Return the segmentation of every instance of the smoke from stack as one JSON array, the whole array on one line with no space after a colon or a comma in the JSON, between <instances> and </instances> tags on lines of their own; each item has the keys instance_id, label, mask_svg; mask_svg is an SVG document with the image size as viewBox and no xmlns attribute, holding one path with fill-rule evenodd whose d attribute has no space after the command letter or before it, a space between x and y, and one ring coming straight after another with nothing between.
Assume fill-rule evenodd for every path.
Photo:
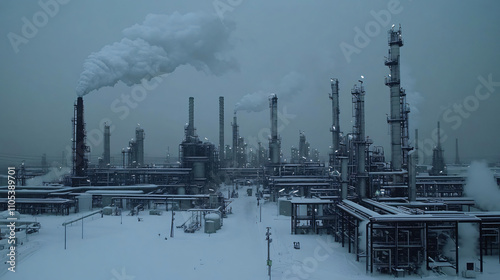
<instances>
[{"instance_id":1,"label":"smoke from stack","mask_svg":"<svg viewBox=\"0 0 500 280\"><path fill-rule=\"evenodd\" d=\"M148 14L142 24L136 24L123 30L124 38L120 41L103 47L100 51L90 54L84 63L84 69L80 76L76 91L79 96L85 95L92 91L107 86L113 86L120 81L129 86L140 83L144 79L149 80L160 75L173 72L179 66L189 64L198 70L212 74L219 75L233 69L237 69L237 64L233 58L223 58L225 52L230 49L229 37L233 28L226 21L224 26L216 16L203 13L195 13L181 14L176 12L171 15L162 15Z\"/></svg>"},{"instance_id":2,"label":"smoke from stack","mask_svg":"<svg viewBox=\"0 0 500 280\"><path fill-rule=\"evenodd\" d=\"M477 206L483 210L488 211L500 211L500 204L498 203L500 200L500 189L495 180L493 174L485 162L473 161L468 169L467 178L467 182L465 186L465 194L470 197L474 198Z\"/></svg>"},{"instance_id":3,"label":"smoke from stack","mask_svg":"<svg viewBox=\"0 0 500 280\"><path fill-rule=\"evenodd\" d=\"M296 72L291 72L285 76L281 79L280 83L275 91L280 98L280 100L288 100L295 95L301 92L304 86L304 77ZM235 111L259 112L264 110L268 108L269 97L271 93L263 91L258 91L253 93L245 95L235 106Z\"/></svg>"}]
</instances>

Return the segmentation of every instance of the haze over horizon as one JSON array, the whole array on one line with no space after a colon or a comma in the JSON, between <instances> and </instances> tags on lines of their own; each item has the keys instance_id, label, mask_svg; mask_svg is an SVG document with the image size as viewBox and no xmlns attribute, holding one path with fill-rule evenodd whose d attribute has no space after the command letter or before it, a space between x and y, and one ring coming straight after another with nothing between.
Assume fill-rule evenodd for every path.
<instances>
[{"instance_id":1,"label":"haze over horizon","mask_svg":"<svg viewBox=\"0 0 500 280\"><path fill-rule=\"evenodd\" d=\"M98 53L107 46L118 46L117 53L123 54L124 46L132 46L130 55L137 63L111 60L126 69L133 64L146 74L132 79L129 71L104 86L91 88L84 97L88 139L92 142L91 159L93 164L103 151L101 136L104 121L112 125L111 150L114 164L121 164L121 151L135 135L135 127L139 124L145 131L145 161L163 162L168 149L172 157L177 157L178 147L184 136L184 126L188 120L188 97L195 97L195 126L200 139L218 143L218 96L225 96L225 144L231 144L231 121L236 108L241 135L251 146L262 138L270 124L266 95L276 92L281 116L279 122L283 154L289 159L291 146L298 147L299 131L304 131L311 148L317 148L326 161L331 143L331 125L330 78L338 78L340 85L340 109L341 131L349 134L352 124L351 88L363 75L366 94L366 133L376 145L384 147L386 160L390 161L390 146L386 116L389 112L389 88L384 85L384 77L390 73L383 61L388 52L387 33L392 24L402 28L404 45L401 49L402 80L411 110L410 121L411 142L414 143L414 129L419 128L419 139L426 151L426 161L430 160L437 122L441 122L443 147L448 164L455 159L455 138L459 139L461 161L468 162L477 158L498 163L500 152L497 112L500 86L500 56L496 53L500 46L499 2L491 0L479 1L346 1L224 1L187 1L165 2L153 0L135 1L77 1L43 0L31 2L5 1L0 2L0 60L0 80L3 90L0 130L0 168L20 164L24 159L29 164L39 164L44 153L50 162L61 162L61 153L71 146L73 109L80 78L87 69L87 58L117 58L108 52ZM145 48L155 51L155 57L140 56ZM147 59L158 68L152 72L142 63ZM187 33L167 33L178 26ZM196 24L206 27L197 34ZM245 107L242 101L254 102ZM198 19L188 15L203 15Z\"/></svg>"}]
</instances>

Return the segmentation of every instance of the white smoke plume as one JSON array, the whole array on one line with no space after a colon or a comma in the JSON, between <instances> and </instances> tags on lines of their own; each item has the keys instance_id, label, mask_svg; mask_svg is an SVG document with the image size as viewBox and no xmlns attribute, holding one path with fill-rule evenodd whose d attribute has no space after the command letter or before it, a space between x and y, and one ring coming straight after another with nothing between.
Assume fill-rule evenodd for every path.
<instances>
[{"instance_id":1,"label":"white smoke plume","mask_svg":"<svg viewBox=\"0 0 500 280\"><path fill-rule=\"evenodd\" d=\"M43 186L44 183L57 183L61 181L62 181L64 175L70 174L71 173L71 169L67 167L62 168L60 169L56 167L52 167L48 173L47 174L31 178L26 181L27 185L32 186Z\"/></svg>"},{"instance_id":2,"label":"white smoke plume","mask_svg":"<svg viewBox=\"0 0 500 280\"><path fill-rule=\"evenodd\" d=\"M500 189L495 180L494 175L485 162L473 161L468 169L467 176L467 181L465 187L465 194L473 198L480 209L487 211L500 211Z\"/></svg>"},{"instance_id":3,"label":"white smoke plume","mask_svg":"<svg viewBox=\"0 0 500 280\"><path fill-rule=\"evenodd\" d=\"M401 67L401 82L407 96L407 102L409 105L411 111L410 116L410 126L411 130L418 127L420 122L421 117L421 113L420 108L424 100L423 95L419 92L415 91L416 81L415 77L411 74L411 70L407 67Z\"/></svg>"},{"instance_id":4,"label":"white smoke plume","mask_svg":"<svg viewBox=\"0 0 500 280\"><path fill-rule=\"evenodd\" d=\"M479 229L477 223L459 223L458 228L458 244L459 250L458 250L461 267L465 265L466 262L475 262L479 253ZM456 241L448 237L445 245L443 248L443 255L452 260L456 260Z\"/></svg>"},{"instance_id":5,"label":"white smoke plume","mask_svg":"<svg viewBox=\"0 0 500 280\"><path fill-rule=\"evenodd\" d=\"M291 72L284 76L277 87L277 91L275 92L280 100L288 100L293 96L299 93L303 90L304 84L304 77L296 72ZM249 112L259 112L265 110L268 106L268 100L271 92L258 91L253 93L245 95L235 106L235 111L239 111L243 110Z\"/></svg>"},{"instance_id":6,"label":"white smoke plume","mask_svg":"<svg viewBox=\"0 0 500 280\"><path fill-rule=\"evenodd\" d=\"M147 15L143 23L134 25L122 31L124 38L120 41L103 47L100 51L90 54L84 63L84 69L80 76L76 91L79 97L105 86L113 86L120 81L130 86L140 83L142 79L149 80L156 76L172 72L179 66L189 64L197 69L211 74L220 75L230 70L238 68L236 61L232 58L223 57L230 48L229 37L234 25L225 22L224 26L216 16L203 13L195 13L181 14L176 12L171 15L157 15L153 14Z\"/></svg>"}]
</instances>

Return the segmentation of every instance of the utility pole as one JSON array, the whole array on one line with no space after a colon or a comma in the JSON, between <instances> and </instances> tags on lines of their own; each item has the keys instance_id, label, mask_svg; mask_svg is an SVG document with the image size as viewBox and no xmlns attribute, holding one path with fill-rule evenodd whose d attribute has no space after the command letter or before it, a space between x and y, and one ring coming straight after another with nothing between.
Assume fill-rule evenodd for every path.
<instances>
[{"instance_id":1,"label":"utility pole","mask_svg":"<svg viewBox=\"0 0 500 280\"><path fill-rule=\"evenodd\" d=\"M259 206L260 211L259 222L262 222L262 205Z\"/></svg>"},{"instance_id":2,"label":"utility pole","mask_svg":"<svg viewBox=\"0 0 500 280\"><path fill-rule=\"evenodd\" d=\"M267 245L268 251L268 255L267 262L268 270L269 280L271 280L271 270L272 262L270 258L270 244L272 241L271 237L270 239L271 234L270 231L271 227L266 227L267 230L266 235Z\"/></svg>"}]
</instances>

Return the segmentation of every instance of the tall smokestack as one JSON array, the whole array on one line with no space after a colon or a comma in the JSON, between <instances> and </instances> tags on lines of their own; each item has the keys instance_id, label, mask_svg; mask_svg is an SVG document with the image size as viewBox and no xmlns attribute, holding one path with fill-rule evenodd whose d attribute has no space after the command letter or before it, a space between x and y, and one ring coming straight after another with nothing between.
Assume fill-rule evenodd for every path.
<instances>
[{"instance_id":1,"label":"tall smokestack","mask_svg":"<svg viewBox=\"0 0 500 280\"><path fill-rule=\"evenodd\" d=\"M458 142L458 138L456 138L456 147L455 147L456 149L455 154L456 152L455 163L456 165L460 165L461 163L459 157L459 151Z\"/></svg>"},{"instance_id":2,"label":"tall smokestack","mask_svg":"<svg viewBox=\"0 0 500 280\"><path fill-rule=\"evenodd\" d=\"M330 165L335 168L338 168L337 163L338 165L336 157L339 150L339 134L340 130L339 115L339 83L337 79L331 78L331 86L332 92L329 96L332 101L332 126L330 130L332 133L332 153Z\"/></svg>"},{"instance_id":3,"label":"tall smokestack","mask_svg":"<svg viewBox=\"0 0 500 280\"><path fill-rule=\"evenodd\" d=\"M232 142L233 146L232 155L233 167L238 167L238 141L239 135L237 121L236 111L234 111L234 114L232 126Z\"/></svg>"},{"instance_id":4,"label":"tall smokestack","mask_svg":"<svg viewBox=\"0 0 500 280\"><path fill-rule=\"evenodd\" d=\"M104 149L103 156L104 164L107 168L110 163L110 126L106 124L105 123L104 132Z\"/></svg>"},{"instance_id":5,"label":"tall smokestack","mask_svg":"<svg viewBox=\"0 0 500 280\"><path fill-rule=\"evenodd\" d=\"M221 163L222 165L225 159L224 142L224 97L220 95L219 100L219 159Z\"/></svg>"},{"instance_id":6,"label":"tall smokestack","mask_svg":"<svg viewBox=\"0 0 500 280\"><path fill-rule=\"evenodd\" d=\"M194 97L189 97L189 120L187 132L187 136L188 136L194 137Z\"/></svg>"},{"instance_id":7,"label":"tall smokestack","mask_svg":"<svg viewBox=\"0 0 500 280\"><path fill-rule=\"evenodd\" d=\"M277 102L278 98L277 98L276 94L272 94L269 98L270 109L271 129L271 137L269 145L269 154L271 164L278 164L280 161L280 142L278 136L278 131L277 127L278 127L277 123L278 119L277 114L278 116L277 109Z\"/></svg>"},{"instance_id":8,"label":"tall smokestack","mask_svg":"<svg viewBox=\"0 0 500 280\"><path fill-rule=\"evenodd\" d=\"M86 138L85 133L84 112L83 97L78 97L75 105L74 106L74 127L73 150L73 175L76 177L85 177L86 174L87 164L85 156L85 153L88 149L85 142Z\"/></svg>"},{"instance_id":9,"label":"tall smokestack","mask_svg":"<svg viewBox=\"0 0 500 280\"><path fill-rule=\"evenodd\" d=\"M394 25L388 33L389 38L388 43L390 47L389 54L384 64L389 67L390 71L389 77L386 77L385 84L390 87L390 116L387 121L390 125L391 131L391 165L393 170L402 170L402 160L404 156L403 154L402 143L403 134L402 127L408 127L403 125L405 121L403 112L405 111L404 107L406 106L404 99L405 94L403 89L400 86L400 47L403 46L403 42L401 34L402 32L400 27L399 30L394 30Z\"/></svg>"},{"instance_id":10,"label":"tall smokestack","mask_svg":"<svg viewBox=\"0 0 500 280\"><path fill-rule=\"evenodd\" d=\"M144 140L145 136L144 129L137 127L136 130L136 165L140 167L143 167L144 165Z\"/></svg>"}]
</instances>

